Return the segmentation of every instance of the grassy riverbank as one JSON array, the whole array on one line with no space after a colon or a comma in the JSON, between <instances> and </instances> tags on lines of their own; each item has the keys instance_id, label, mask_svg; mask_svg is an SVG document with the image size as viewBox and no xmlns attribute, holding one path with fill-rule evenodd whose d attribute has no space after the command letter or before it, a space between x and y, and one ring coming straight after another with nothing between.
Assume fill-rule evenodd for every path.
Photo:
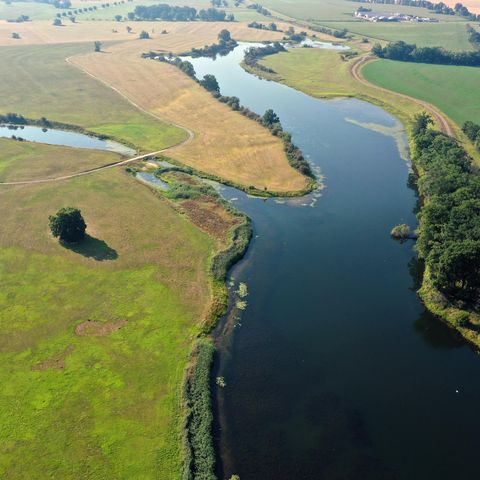
<instances>
[{"instance_id":1,"label":"grassy riverbank","mask_svg":"<svg viewBox=\"0 0 480 480\"><path fill-rule=\"evenodd\" d=\"M276 72L271 78L318 98L356 97L378 105L393 113L406 124L415 114L421 111L421 107L414 102L407 99L400 98L393 93L380 92L376 89L365 86L353 78L350 71L352 61L342 59L340 52L321 49L296 49L264 58L260 63Z\"/></svg>"}]
</instances>

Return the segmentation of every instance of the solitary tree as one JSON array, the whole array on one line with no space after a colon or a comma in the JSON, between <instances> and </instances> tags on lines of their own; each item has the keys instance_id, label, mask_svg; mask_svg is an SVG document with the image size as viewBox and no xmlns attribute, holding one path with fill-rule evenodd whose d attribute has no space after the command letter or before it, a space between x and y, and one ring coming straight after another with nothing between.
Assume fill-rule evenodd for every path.
<instances>
[{"instance_id":1,"label":"solitary tree","mask_svg":"<svg viewBox=\"0 0 480 480\"><path fill-rule=\"evenodd\" d=\"M119 22L122 20L122 15L117 14L116 16L115 14L115 19L118 23Z\"/></svg>"},{"instance_id":2,"label":"solitary tree","mask_svg":"<svg viewBox=\"0 0 480 480\"><path fill-rule=\"evenodd\" d=\"M262 120L263 118L263 123L268 126L272 126L276 123L280 123L280 119L276 113L271 109L268 109L264 114Z\"/></svg>"},{"instance_id":3,"label":"solitary tree","mask_svg":"<svg viewBox=\"0 0 480 480\"><path fill-rule=\"evenodd\" d=\"M149 33L146 31L142 31L139 36L140 39L149 39L150 37Z\"/></svg>"},{"instance_id":4,"label":"solitary tree","mask_svg":"<svg viewBox=\"0 0 480 480\"><path fill-rule=\"evenodd\" d=\"M102 45L100 41L95 41L94 44L94 51L97 52L101 52L101 47Z\"/></svg>"},{"instance_id":5,"label":"solitary tree","mask_svg":"<svg viewBox=\"0 0 480 480\"><path fill-rule=\"evenodd\" d=\"M12 38L14 39L18 39L22 38L19 36L21 35L15 32L12 33Z\"/></svg>"},{"instance_id":6,"label":"solitary tree","mask_svg":"<svg viewBox=\"0 0 480 480\"><path fill-rule=\"evenodd\" d=\"M85 237L86 225L79 209L71 207L63 207L54 215L49 216L49 223L50 229L54 237L58 237L62 242L74 243L82 241Z\"/></svg>"},{"instance_id":7,"label":"solitary tree","mask_svg":"<svg viewBox=\"0 0 480 480\"><path fill-rule=\"evenodd\" d=\"M128 33L131 33L132 29L132 27L128 26L127 25L126 29Z\"/></svg>"},{"instance_id":8,"label":"solitary tree","mask_svg":"<svg viewBox=\"0 0 480 480\"><path fill-rule=\"evenodd\" d=\"M62 26L62 22L60 18L55 18L54 22L53 23L54 26Z\"/></svg>"},{"instance_id":9,"label":"solitary tree","mask_svg":"<svg viewBox=\"0 0 480 480\"><path fill-rule=\"evenodd\" d=\"M222 29L218 35L218 38L221 43L223 43L227 42L231 40L231 35L229 31L225 29Z\"/></svg>"}]
</instances>

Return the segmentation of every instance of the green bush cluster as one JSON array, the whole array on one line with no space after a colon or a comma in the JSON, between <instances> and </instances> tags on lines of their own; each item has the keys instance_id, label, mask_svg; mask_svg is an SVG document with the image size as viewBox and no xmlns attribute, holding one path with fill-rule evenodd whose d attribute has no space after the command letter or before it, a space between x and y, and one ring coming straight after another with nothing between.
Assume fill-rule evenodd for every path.
<instances>
[{"instance_id":1,"label":"green bush cluster","mask_svg":"<svg viewBox=\"0 0 480 480\"><path fill-rule=\"evenodd\" d=\"M428 128L431 120L427 114L421 114L416 117L413 129L413 148L415 166L420 175L417 184L423 203L419 216L420 223L417 249L420 257L424 259L434 286L453 300L476 301L480 288L480 177L472 171L472 160L456 140L441 133Z\"/></svg>"},{"instance_id":2,"label":"green bush cluster","mask_svg":"<svg viewBox=\"0 0 480 480\"><path fill-rule=\"evenodd\" d=\"M215 454L212 439L212 418L210 388L210 375L215 349L211 341L204 338L198 340L191 354L191 365L186 373L183 390L183 396L185 412L183 439L184 443L184 463L182 475L182 480L217 480L214 473L215 459Z\"/></svg>"},{"instance_id":3,"label":"green bush cluster","mask_svg":"<svg viewBox=\"0 0 480 480\"><path fill-rule=\"evenodd\" d=\"M480 151L480 125L473 123L475 122L468 121L463 124L462 130L466 135L475 145L477 150Z\"/></svg>"}]
</instances>

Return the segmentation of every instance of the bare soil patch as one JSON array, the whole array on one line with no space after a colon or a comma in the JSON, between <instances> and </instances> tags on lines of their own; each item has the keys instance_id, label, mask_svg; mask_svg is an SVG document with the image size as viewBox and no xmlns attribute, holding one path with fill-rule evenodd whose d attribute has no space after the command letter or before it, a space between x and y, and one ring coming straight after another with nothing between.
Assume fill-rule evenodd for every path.
<instances>
[{"instance_id":1,"label":"bare soil patch","mask_svg":"<svg viewBox=\"0 0 480 480\"><path fill-rule=\"evenodd\" d=\"M129 322L122 320L115 322L101 322L88 320L78 325L75 329L75 333L79 336L106 336L119 330Z\"/></svg>"}]
</instances>

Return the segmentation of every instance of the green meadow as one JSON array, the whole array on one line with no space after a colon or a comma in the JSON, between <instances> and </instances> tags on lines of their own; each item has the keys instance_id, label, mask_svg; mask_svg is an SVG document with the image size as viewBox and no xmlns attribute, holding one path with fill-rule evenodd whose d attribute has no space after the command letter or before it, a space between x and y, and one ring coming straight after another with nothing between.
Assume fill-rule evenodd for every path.
<instances>
[{"instance_id":1,"label":"green meadow","mask_svg":"<svg viewBox=\"0 0 480 480\"><path fill-rule=\"evenodd\" d=\"M18 187L1 187L0 276L0 379L2 386L0 397L0 478L16 479L143 478L178 479L182 459L181 442L181 384L192 343L211 298L208 266L214 249L212 240L173 208L168 201L157 196L122 170L113 169L66 181ZM48 216L67 204L80 208L87 224L88 240L77 246L65 247L49 235ZM27 162L49 165L50 159L65 156L64 148L0 140L1 166L10 151L17 150L8 167L10 177ZM82 152L69 151L67 155L82 163ZM44 175L41 165L36 165L36 174Z\"/></svg>"},{"instance_id":2,"label":"green meadow","mask_svg":"<svg viewBox=\"0 0 480 480\"><path fill-rule=\"evenodd\" d=\"M92 43L87 44L4 47L0 48L0 64L9 66L0 70L0 113L15 112L30 118L40 118L44 116L48 119L80 126L97 133L110 135L138 146L147 151L157 150L179 143L188 136L185 132L138 110L112 90L65 61L67 57L92 50Z\"/></svg>"},{"instance_id":3,"label":"green meadow","mask_svg":"<svg viewBox=\"0 0 480 480\"><path fill-rule=\"evenodd\" d=\"M470 120L480 124L480 69L473 67L465 67L421 64L380 60L368 64L363 68L362 72L366 79L378 85L394 91L409 95L426 101L436 106L461 126L465 121Z\"/></svg>"}]
</instances>

